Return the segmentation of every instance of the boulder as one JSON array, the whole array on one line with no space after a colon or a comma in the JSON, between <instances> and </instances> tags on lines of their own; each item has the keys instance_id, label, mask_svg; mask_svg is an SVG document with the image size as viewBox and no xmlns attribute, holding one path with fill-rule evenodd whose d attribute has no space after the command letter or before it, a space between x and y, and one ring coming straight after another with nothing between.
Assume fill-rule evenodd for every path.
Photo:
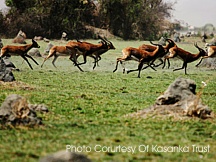
<instances>
[{"instance_id":1,"label":"boulder","mask_svg":"<svg viewBox=\"0 0 216 162\"><path fill-rule=\"evenodd\" d=\"M204 58L199 66L200 67L204 67L212 69L215 69L216 67L216 58L205 58L205 60Z\"/></svg>"},{"instance_id":2,"label":"boulder","mask_svg":"<svg viewBox=\"0 0 216 162\"><path fill-rule=\"evenodd\" d=\"M28 55L36 57L42 57L42 55L41 55L39 50L37 48L33 48L28 51Z\"/></svg>"},{"instance_id":3,"label":"boulder","mask_svg":"<svg viewBox=\"0 0 216 162\"><path fill-rule=\"evenodd\" d=\"M214 57L209 57L211 58L206 58L202 60L201 65L200 63L199 67L205 67L215 69L216 67L216 58ZM206 43L205 46L206 51L207 51L209 46L216 46L216 39L214 38L212 38L209 43Z\"/></svg>"},{"instance_id":4,"label":"boulder","mask_svg":"<svg viewBox=\"0 0 216 162\"><path fill-rule=\"evenodd\" d=\"M162 95L157 98L156 103L158 105L165 105L174 104L180 101L186 100L187 99L196 94L195 89L196 91L196 84L193 80L181 78L179 78L175 80Z\"/></svg>"},{"instance_id":5,"label":"boulder","mask_svg":"<svg viewBox=\"0 0 216 162\"><path fill-rule=\"evenodd\" d=\"M15 70L19 71L18 67L17 69L16 67L10 60L10 56L8 57L4 57L3 59L6 66L6 68L10 68L11 70Z\"/></svg>"},{"instance_id":6,"label":"boulder","mask_svg":"<svg viewBox=\"0 0 216 162\"><path fill-rule=\"evenodd\" d=\"M9 62L6 66L5 60L4 62L4 59L0 58L0 81L9 82L15 81L15 78L12 72L12 68L9 66Z\"/></svg>"},{"instance_id":7,"label":"boulder","mask_svg":"<svg viewBox=\"0 0 216 162\"><path fill-rule=\"evenodd\" d=\"M0 39L0 49L4 46L1 38Z\"/></svg>"},{"instance_id":8,"label":"boulder","mask_svg":"<svg viewBox=\"0 0 216 162\"><path fill-rule=\"evenodd\" d=\"M63 32L61 38L61 40L67 41L68 39L67 35L69 35L65 32Z\"/></svg>"},{"instance_id":9,"label":"boulder","mask_svg":"<svg viewBox=\"0 0 216 162\"><path fill-rule=\"evenodd\" d=\"M49 42L51 41L49 39L45 38L43 38L44 42L50 43Z\"/></svg>"},{"instance_id":10,"label":"boulder","mask_svg":"<svg viewBox=\"0 0 216 162\"><path fill-rule=\"evenodd\" d=\"M158 42L158 44L165 46L166 44L166 39L163 37L161 37Z\"/></svg>"},{"instance_id":11,"label":"boulder","mask_svg":"<svg viewBox=\"0 0 216 162\"><path fill-rule=\"evenodd\" d=\"M181 78L177 78L167 89L165 92L156 99L155 104L138 112L129 115L129 116L138 117L136 116L145 117L168 117L172 116L173 117L180 118L197 117L202 119L213 118L214 116L213 112L208 106L203 104L201 100L201 95L200 93L196 94L196 84L193 80L189 79Z\"/></svg>"},{"instance_id":12,"label":"boulder","mask_svg":"<svg viewBox=\"0 0 216 162\"><path fill-rule=\"evenodd\" d=\"M15 125L13 126L22 125L41 125L42 123L42 119L37 117L36 111L37 109L37 107L45 107L40 105L38 106L33 105L29 103L28 103L27 99L19 95L15 94L12 94L8 96L2 104L0 108L0 123L4 125ZM45 110L46 113L48 110L47 108L40 108L40 110ZM36 109L31 109L34 108Z\"/></svg>"},{"instance_id":13,"label":"boulder","mask_svg":"<svg viewBox=\"0 0 216 162\"><path fill-rule=\"evenodd\" d=\"M25 38L26 40L26 34L21 30L20 30L17 35L13 40L12 42L15 43L26 44Z\"/></svg>"},{"instance_id":14,"label":"boulder","mask_svg":"<svg viewBox=\"0 0 216 162\"><path fill-rule=\"evenodd\" d=\"M48 43L46 48L44 52L45 53L47 53L48 54L50 50L54 45L52 43Z\"/></svg>"}]
</instances>

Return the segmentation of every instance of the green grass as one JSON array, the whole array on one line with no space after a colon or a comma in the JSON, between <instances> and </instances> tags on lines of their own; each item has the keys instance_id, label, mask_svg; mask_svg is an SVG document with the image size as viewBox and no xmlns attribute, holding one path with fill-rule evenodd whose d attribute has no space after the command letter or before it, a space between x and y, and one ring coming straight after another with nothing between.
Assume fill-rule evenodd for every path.
<instances>
[{"instance_id":1,"label":"green grass","mask_svg":"<svg viewBox=\"0 0 216 162\"><path fill-rule=\"evenodd\" d=\"M80 66L86 71L82 73L78 70L67 57L59 57L56 62L57 70L51 64L52 58L45 63L43 68L38 67L30 60L34 70L31 70L26 63L22 63L22 59L18 57L11 58L16 65L22 71L14 73L16 80L24 83L32 88L12 87L0 85L0 104L10 94L19 94L26 97L32 103L42 103L48 106L50 112L46 114L37 113L43 120L44 126L30 128L26 127L10 128L1 127L0 140L0 146L1 152L0 161L5 161L27 162L36 161L47 154L61 150L66 150L66 145L71 145L84 148L84 146L91 148L90 153L84 150L80 151L94 161L99 162L111 162L162 161L214 161L216 158L216 125L215 120L201 120L197 119L183 120L165 119L167 120L134 118L124 117L126 115L148 107L153 104L158 96L165 91L168 86L178 77L183 77L195 80L197 84L197 92L202 91L202 101L216 112L215 101L215 78L216 80L215 70L204 68L195 68L195 62L188 65L188 75L184 76L184 70L173 72L173 68L181 66L182 62L178 60L171 60L171 69L162 69L159 67L156 72L149 68L143 71L139 80L136 73L122 74L121 65L116 73L111 73L115 66L115 61L117 57L121 57L121 50L125 47L130 46L137 47L144 42L138 41L128 41L112 40L117 49L109 52L103 55L98 67L92 71L93 61L90 57L86 65ZM100 149L95 150L94 147L99 145L109 147L125 146L126 147L136 147L134 155L130 152L99 152ZM163 146L173 146L190 147L189 152L158 152L150 150L154 145ZM209 152L193 152L192 145L201 146L210 146ZM182 43L178 46L195 53L198 50L190 43ZM124 64L128 69L137 67L137 62L128 62ZM148 152L142 152L139 147L143 148L142 144L150 147ZM39 41L41 54L44 51L46 44ZM201 81L208 81L207 85L203 90ZM11 40L3 40L3 44L9 44ZM34 58L41 64L43 60L42 58ZM52 43L56 45L64 43L53 42ZM88 39L95 44L97 41ZM152 79L145 78L150 75ZM199 41L198 45L203 46ZM79 58L81 63L83 58Z\"/></svg>"}]
</instances>

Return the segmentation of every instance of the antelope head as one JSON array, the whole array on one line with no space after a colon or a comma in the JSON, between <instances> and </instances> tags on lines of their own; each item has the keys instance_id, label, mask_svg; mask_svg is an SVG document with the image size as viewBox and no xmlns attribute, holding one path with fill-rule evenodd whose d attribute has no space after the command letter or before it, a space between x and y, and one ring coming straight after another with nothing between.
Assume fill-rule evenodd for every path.
<instances>
[{"instance_id":1,"label":"antelope head","mask_svg":"<svg viewBox=\"0 0 216 162\"><path fill-rule=\"evenodd\" d=\"M108 42L108 45L109 49L115 49L114 45L111 43L113 42L111 42L105 37L103 38L107 41L105 42Z\"/></svg>"},{"instance_id":2,"label":"antelope head","mask_svg":"<svg viewBox=\"0 0 216 162\"><path fill-rule=\"evenodd\" d=\"M107 44L106 40L99 35L98 34L98 38L101 39L102 46L106 49L108 48L109 50L108 42Z\"/></svg>"},{"instance_id":3,"label":"antelope head","mask_svg":"<svg viewBox=\"0 0 216 162\"><path fill-rule=\"evenodd\" d=\"M40 47L37 42L33 39L32 40L32 47L35 48L40 48Z\"/></svg>"},{"instance_id":4,"label":"antelope head","mask_svg":"<svg viewBox=\"0 0 216 162\"><path fill-rule=\"evenodd\" d=\"M149 42L153 45L158 46L158 50L162 52L163 51L164 53L164 49L162 45L160 44L153 43L152 41Z\"/></svg>"},{"instance_id":5,"label":"antelope head","mask_svg":"<svg viewBox=\"0 0 216 162\"><path fill-rule=\"evenodd\" d=\"M168 47L170 47L170 48L175 46L176 45L174 41L172 39L168 39L167 37L166 41L168 42Z\"/></svg>"},{"instance_id":6,"label":"antelope head","mask_svg":"<svg viewBox=\"0 0 216 162\"><path fill-rule=\"evenodd\" d=\"M199 51L201 56L207 56L208 55L205 50L204 50L197 45L197 43L194 43L194 45Z\"/></svg>"}]
</instances>

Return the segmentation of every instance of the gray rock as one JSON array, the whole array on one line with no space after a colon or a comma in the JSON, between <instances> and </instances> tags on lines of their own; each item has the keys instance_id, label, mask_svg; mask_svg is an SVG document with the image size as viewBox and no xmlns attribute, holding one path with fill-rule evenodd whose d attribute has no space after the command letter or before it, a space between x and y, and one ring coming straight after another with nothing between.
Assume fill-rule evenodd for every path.
<instances>
[{"instance_id":1,"label":"gray rock","mask_svg":"<svg viewBox=\"0 0 216 162\"><path fill-rule=\"evenodd\" d=\"M187 99L187 98L195 95L196 94L195 92L196 88L196 84L193 80L181 78L177 78L168 88L162 95L157 98L156 103L158 105L165 105L174 104L179 101Z\"/></svg>"},{"instance_id":2,"label":"gray rock","mask_svg":"<svg viewBox=\"0 0 216 162\"><path fill-rule=\"evenodd\" d=\"M2 39L0 37L0 49L4 46L2 42Z\"/></svg>"},{"instance_id":3,"label":"gray rock","mask_svg":"<svg viewBox=\"0 0 216 162\"><path fill-rule=\"evenodd\" d=\"M209 68L214 69L216 68L216 58L207 58L203 59L203 60L199 66L200 67L205 67Z\"/></svg>"},{"instance_id":4,"label":"gray rock","mask_svg":"<svg viewBox=\"0 0 216 162\"><path fill-rule=\"evenodd\" d=\"M42 55L41 55L39 50L36 48L32 48L32 50L31 48L29 52L28 50L28 55L38 57L42 57Z\"/></svg>"},{"instance_id":5,"label":"gray rock","mask_svg":"<svg viewBox=\"0 0 216 162\"><path fill-rule=\"evenodd\" d=\"M26 34L21 30L20 30L17 35L12 41L14 43L26 44L25 38L26 40Z\"/></svg>"},{"instance_id":6,"label":"gray rock","mask_svg":"<svg viewBox=\"0 0 216 162\"><path fill-rule=\"evenodd\" d=\"M166 39L163 37L162 36L158 42L158 44L165 46L166 44Z\"/></svg>"},{"instance_id":7,"label":"gray rock","mask_svg":"<svg viewBox=\"0 0 216 162\"><path fill-rule=\"evenodd\" d=\"M48 43L46 48L44 52L45 53L49 53L50 49L54 46L52 43Z\"/></svg>"},{"instance_id":8,"label":"gray rock","mask_svg":"<svg viewBox=\"0 0 216 162\"><path fill-rule=\"evenodd\" d=\"M67 152L64 150L60 151L59 151L53 154L47 156L39 160L39 162L90 162L92 161L85 156L86 155L79 154L72 152Z\"/></svg>"},{"instance_id":9,"label":"gray rock","mask_svg":"<svg viewBox=\"0 0 216 162\"><path fill-rule=\"evenodd\" d=\"M28 104L29 108L35 111L43 112L44 113L49 112L48 108L44 105L42 104L29 104L29 106Z\"/></svg>"},{"instance_id":10,"label":"gray rock","mask_svg":"<svg viewBox=\"0 0 216 162\"><path fill-rule=\"evenodd\" d=\"M0 108L0 120L1 124L22 125L38 125L42 124L42 119L38 118L36 113L34 110L30 109L29 104L25 98L19 95L15 94L12 94L8 96L2 104Z\"/></svg>"},{"instance_id":11,"label":"gray rock","mask_svg":"<svg viewBox=\"0 0 216 162\"><path fill-rule=\"evenodd\" d=\"M162 118L171 116L177 118L182 118L180 119L191 117L197 117L202 119L213 118L214 118L214 114L210 108L202 103L200 95L196 95L196 84L193 80L189 79L181 78L177 78L167 89L164 93L157 98L155 104L149 107L135 113L129 115L129 116L136 117L138 116L146 118L149 117L162 117Z\"/></svg>"},{"instance_id":12,"label":"gray rock","mask_svg":"<svg viewBox=\"0 0 216 162\"><path fill-rule=\"evenodd\" d=\"M15 81L15 78L12 72L12 68L11 67L7 67L5 63L4 59L0 58L0 81L9 82Z\"/></svg>"},{"instance_id":13,"label":"gray rock","mask_svg":"<svg viewBox=\"0 0 216 162\"><path fill-rule=\"evenodd\" d=\"M6 57L6 58L3 59L6 66L6 67L14 69L16 69L16 66L9 60L10 59Z\"/></svg>"}]
</instances>

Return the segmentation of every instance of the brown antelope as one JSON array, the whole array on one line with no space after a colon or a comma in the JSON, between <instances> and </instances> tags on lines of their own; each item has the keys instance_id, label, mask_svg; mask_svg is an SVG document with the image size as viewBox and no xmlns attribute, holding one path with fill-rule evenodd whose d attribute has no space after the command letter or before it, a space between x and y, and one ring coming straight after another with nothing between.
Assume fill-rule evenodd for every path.
<instances>
[{"instance_id":1,"label":"brown antelope","mask_svg":"<svg viewBox=\"0 0 216 162\"><path fill-rule=\"evenodd\" d=\"M163 47L165 51L165 53L164 51L161 55L157 56L159 57L157 58L150 63L153 64L155 63L153 62L157 59L158 59L162 62L159 64L154 66L157 67L164 63L165 62L161 59L169 52L169 49L175 46L175 45L174 41L170 39L166 39L166 41L169 43L165 46L163 46ZM142 44L144 45L139 46L139 49L146 50L146 51L153 52L157 47L157 46ZM167 59L168 63L168 67L169 69L170 65L169 59ZM165 67L165 63L164 66L161 68L164 68Z\"/></svg>"},{"instance_id":2,"label":"brown antelope","mask_svg":"<svg viewBox=\"0 0 216 162\"><path fill-rule=\"evenodd\" d=\"M202 48L198 47L197 43L193 45L199 50L199 53L195 54L193 54L189 52L177 47L177 46L174 47L169 49L170 54L164 58L166 59L173 58L177 56L178 57L183 61L183 64L181 68L174 69L173 71L182 70L180 69L185 69L185 75L187 75L186 68L187 70L187 64L197 60L198 59L203 56L206 56L206 52Z\"/></svg>"},{"instance_id":3,"label":"brown antelope","mask_svg":"<svg viewBox=\"0 0 216 162\"><path fill-rule=\"evenodd\" d=\"M164 47L163 49L162 45L157 44L157 48L152 52L147 52L149 51L142 50L138 48L128 47L123 49L122 51L123 57L119 58L117 58L116 67L113 71L114 72L116 71L118 67L118 65L119 61L122 66L122 62L125 61L134 60L139 62L138 67L138 68L134 70L130 70L126 72L129 73L135 71L139 71L138 74L138 78L140 78L140 73L142 69L144 63L147 63L150 67L150 62L158 57L161 53L165 52ZM125 72L125 68L123 65L123 73Z\"/></svg>"},{"instance_id":4,"label":"brown antelope","mask_svg":"<svg viewBox=\"0 0 216 162\"><path fill-rule=\"evenodd\" d=\"M111 49L115 49L114 44L113 46L112 42L110 42L105 36L104 39L107 43L107 48L101 49L97 51L96 51L91 55L95 56L95 59L98 66L99 66L98 63L101 59L101 55L105 53L109 50ZM96 64L94 64L93 69L96 67ZM81 55L77 55L76 60L77 58ZM76 41L81 42L79 40ZM88 43L87 41L86 43Z\"/></svg>"},{"instance_id":5,"label":"brown antelope","mask_svg":"<svg viewBox=\"0 0 216 162\"><path fill-rule=\"evenodd\" d=\"M5 46L1 49L1 53L0 57L3 57L8 55L15 56L20 56L28 63L29 67L33 70L33 69L27 58L27 57L31 59L38 65L38 63L29 55L26 53L32 48L40 48L40 47L35 40L32 39L32 44L28 44L23 46L7 45Z\"/></svg>"},{"instance_id":6,"label":"brown antelope","mask_svg":"<svg viewBox=\"0 0 216 162\"><path fill-rule=\"evenodd\" d=\"M47 57L46 57L41 65L42 68L43 66L43 65L47 59L52 58L50 57L54 56L54 58L52 62L53 65L56 69L55 62L59 56L66 56L70 55L70 58L69 59L78 67L80 71L84 71L78 66L80 65L77 65L75 56L76 56L77 51L76 47L79 45L74 45L73 47L71 46L52 46Z\"/></svg>"},{"instance_id":7,"label":"brown antelope","mask_svg":"<svg viewBox=\"0 0 216 162\"><path fill-rule=\"evenodd\" d=\"M95 52L92 54L96 56L97 65L99 66L98 62L101 60L101 55L105 53L109 50L111 49L115 50L115 48L111 41L110 41L105 37L104 36L105 41L109 44L107 44L107 48L102 49ZM94 70L94 67L93 68Z\"/></svg>"},{"instance_id":8,"label":"brown antelope","mask_svg":"<svg viewBox=\"0 0 216 162\"><path fill-rule=\"evenodd\" d=\"M84 62L80 63L76 64L78 65L81 65L86 63L87 62L86 57L89 56L93 58L94 58L95 62L93 69L96 65L97 60L96 59L93 55L93 53L102 49L107 49L108 47L107 43L103 38L99 36L100 39L102 40L101 43L97 44L93 44L88 42L77 42L71 41L66 44L66 46L72 46L70 47L76 46L76 49L81 52L79 53L83 55Z\"/></svg>"},{"instance_id":9,"label":"brown antelope","mask_svg":"<svg viewBox=\"0 0 216 162\"><path fill-rule=\"evenodd\" d=\"M83 43L86 44L92 44L87 42L82 42L78 40L76 41L78 42L72 41L68 42L66 46L64 46L68 48L67 49L74 49L77 51L73 52L72 53L70 58L74 58L73 59L74 64L76 67L77 65L81 72L82 71L83 73L83 70L79 67L78 62L77 60L79 56L83 55L84 52L79 50L77 47L82 45L79 45ZM92 55L87 55L90 57L94 59L95 64L96 64L96 58L91 54ZM70 50L72 51L74 50ZM95 66L97 65L93 65Z\"/></svg>"},{"instance_id":10,"label":"brown antelope","mask_svg":"<svg viewBox=\"0 0 216 162\"><path fill-rule=\"evenodd\" d=\"M210 47L207 43L205 47L207 48L206 52L207 50L207 55L206 56L202 56L199 62L196 66L197 68L199 66L203 59L208 58L212 58L216 57L216 46L214 45L215 46L210 45Z\"/></svg>"}]
</instances>

